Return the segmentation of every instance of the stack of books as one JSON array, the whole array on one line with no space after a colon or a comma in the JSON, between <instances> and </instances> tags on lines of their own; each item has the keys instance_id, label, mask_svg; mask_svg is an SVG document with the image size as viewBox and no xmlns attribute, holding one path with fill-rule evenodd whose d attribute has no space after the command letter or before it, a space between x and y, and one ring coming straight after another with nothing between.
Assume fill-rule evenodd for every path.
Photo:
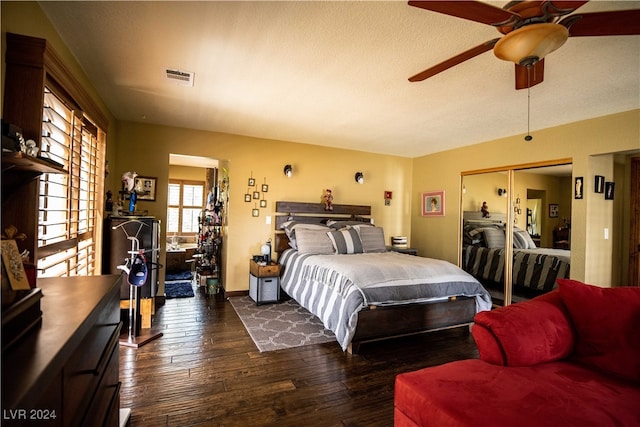
<instances>
[{"instance_id":1,"label":"stack of books","mask_svg":"<svg viewBox=\"0 0 640 427\"><path fill-rule=\"evenodd\" d=\"M407 248L407 237L405 236L392 236L391 241L392 239L392 245L393 247L402 248Z\"/></svg>"}]
</instances>

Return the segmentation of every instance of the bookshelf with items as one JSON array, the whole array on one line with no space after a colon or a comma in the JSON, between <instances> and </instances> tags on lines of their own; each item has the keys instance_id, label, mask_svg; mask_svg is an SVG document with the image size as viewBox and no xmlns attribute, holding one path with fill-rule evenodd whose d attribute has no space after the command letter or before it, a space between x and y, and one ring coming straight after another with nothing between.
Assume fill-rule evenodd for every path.
<instances>
[{"instance_id":1,"label":"bookshelf with items","mask_svg":"<svg viewBox=\"0 0 640 427\"><path fill-rule=\"evenodd\" d=\"M221 260L222 238L222 226L217 215L213 212L205 209L199 219L199 230L197 236L197 249L194 257L196 260L196 277L197 281L200 286L206 286L206 295L214 295L218 293L222 287L220 280L221 276L220 272Z\"/></svg>"}]
</instances>

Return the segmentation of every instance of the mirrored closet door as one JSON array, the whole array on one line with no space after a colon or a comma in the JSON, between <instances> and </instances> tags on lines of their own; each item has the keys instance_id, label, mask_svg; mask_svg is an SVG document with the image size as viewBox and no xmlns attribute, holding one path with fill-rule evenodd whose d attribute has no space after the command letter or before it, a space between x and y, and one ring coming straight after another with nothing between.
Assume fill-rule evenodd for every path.
<instances>
[{"instance_id":1,"label":"mirrored closet door","mask_svg":"<svg viewBox=\"0 0 640 427\"><path fill-rule=\"evenodd\" d=\"M569 277L570 253L570 232L572 189L572 167L567 160L536 165L524 165L463 173L461 201L462 213L461 264L464 269L478 279L491 293L495 305L505 305L537 296L552 289L557 278Z\"/></svg>"}]
</instances>

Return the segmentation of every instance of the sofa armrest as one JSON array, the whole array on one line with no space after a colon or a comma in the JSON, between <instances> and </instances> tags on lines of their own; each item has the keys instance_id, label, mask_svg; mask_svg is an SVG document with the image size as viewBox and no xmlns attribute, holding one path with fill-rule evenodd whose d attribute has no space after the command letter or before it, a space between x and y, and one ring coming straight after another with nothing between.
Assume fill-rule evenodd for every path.
<instances>
[{"instance_id":1,"label":"sofa armrest","mask_svg":"<svg viewBox=\"0 0 640 427\"><path fill-rule=\"evenodd\" d=\"M474 319L475 324L471 330L478 347L481 359L489 363L508 366L529 366L563 359L570 355L573 351L575 340L574 332L558 291L554 291L525 302L519 303L489 311L484 311L477 314Z\"/></svg>"}]
</instances>

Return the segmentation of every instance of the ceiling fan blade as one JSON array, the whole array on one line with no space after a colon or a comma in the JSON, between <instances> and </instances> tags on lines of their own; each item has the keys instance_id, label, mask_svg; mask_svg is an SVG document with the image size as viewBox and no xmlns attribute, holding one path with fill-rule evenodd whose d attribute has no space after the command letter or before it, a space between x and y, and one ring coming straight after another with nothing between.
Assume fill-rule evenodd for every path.
<instances>
[{"instance_id":1,"label":"ceiling fan blade","mask_svg":"<svg viewBox=\"0 0 640 427\"><path fill-rule=\"evenodd\" d=\"M474 1L409 1L408 4L415 7L477 22L495 26L501 26L520 19L520 15L485 3Z\"/></svg>"},{"instance_id":2,"label":"ceiling fan blade","mask_svg":"<svg viewBox=\"0 0 640 427\"><path fill-rule=\"evenodd\" d=\"M562 19L559 23L568 28L570 37L587 36L605 36L628 35L640 35L640 10L618 10L620 11L596 12L594 13L574 14Z\"/></svg>"},{"instance_id":3,"label":"ceiling fan blade","mask_svg":"<svg viewBox=\"0 0 640 427\"><path fill-rule=\"evenodd\" d=\"M492 49L493 47L500 38L496 38L466 51L438 64L409 78L409 82L415 82L422 81L452 67Z\"/></svg>"},{"instance_id":4,"label":"ceiling fan blade","mask_svg":"<svg viewBox=\"0 0 640 427\"><path fill-rule=\"evenodd\" d=\"M515 86L516 90L525 89L529 87L532 87L542 82L544 78L544 58L529 67L515 64Z\"/></svg>"},{"instance_id":5,"label":"ceiling fan blade","mask_svg":"<svg viewBox=\"0 0 640 427\"><path fill-rule=\"evenodd\" d=\"M566 1L554 0L546 2L547 3L546 9L549 14L553 16L560 16L568 14L573 12L588 2L589 1L571 1L573 0Z\"/></svg>"}]
</instances>

